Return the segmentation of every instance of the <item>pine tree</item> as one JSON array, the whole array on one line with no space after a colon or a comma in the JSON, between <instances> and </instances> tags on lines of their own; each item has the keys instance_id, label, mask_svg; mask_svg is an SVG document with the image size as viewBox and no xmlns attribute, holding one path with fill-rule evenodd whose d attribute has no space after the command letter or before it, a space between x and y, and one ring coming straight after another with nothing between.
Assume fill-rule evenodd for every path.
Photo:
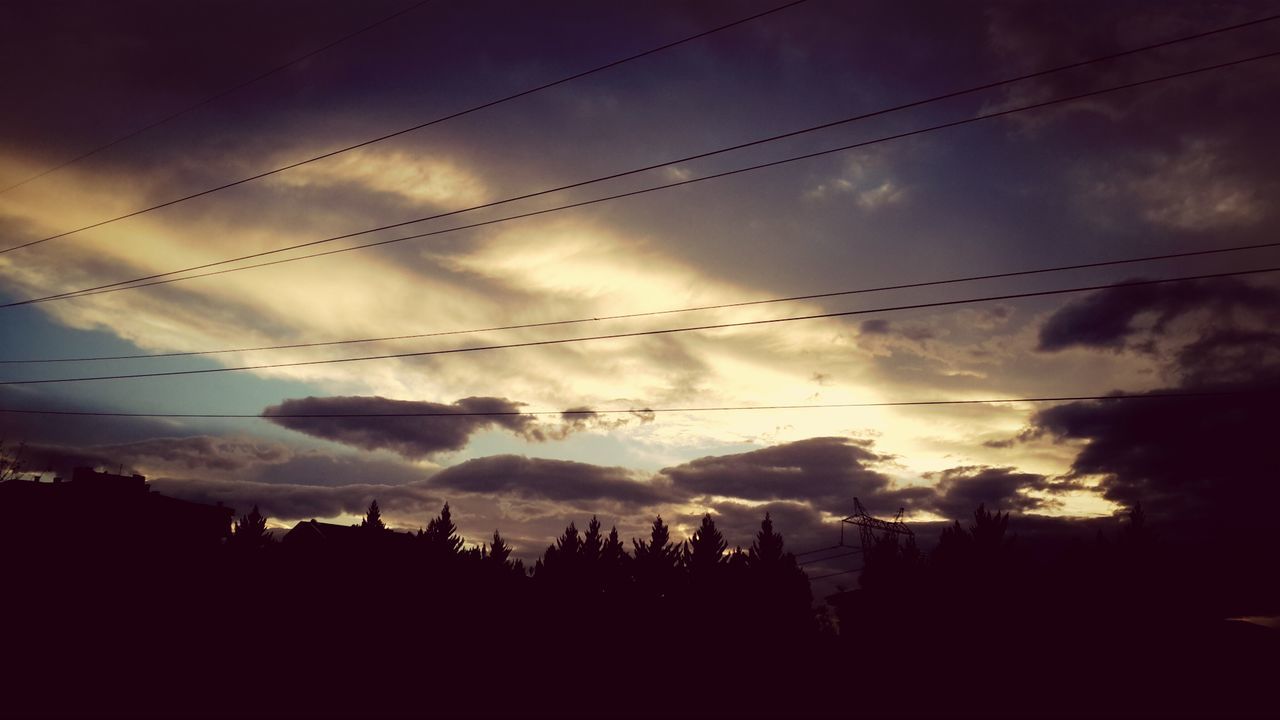
<instances>
[{"instance_id":1,"label":"pine tree","mask_svg":"<svg viewBox=\"0 0 1280 720\"><path fill-rule=\"evenodd\" d=\"M670 530L659 515L652 524L650 541L633 539L636 560L648 562L652 559L660 564L673 563L678 554L678 549L670 541Z\"/></svg>"},{"instance_id":2,"label":"pine tree","mask_svg":"<svg viewBox=\"0 0 1280 720\"><path fill-rule=\"evenodd\" d=\"M783 551L784 545L782 536L774 531L770 513L766 512L759 531L748 553L748 561L750 565L758 567L772 567L780 565L784 559Z\"/></svg>"},{"instance_id":3,"label":"pine tree","mask_svg":"<svg viewBox=\"0 0 1280 720\"><path fill-rule=\"evenodd\" d=\"M567 527L562 535L556 540L555 547L558 555L567 562L570 562L581 554L582 542L577 529L575 523L571 522Z\"/></svg>"},{"instance_id":4,"label":"pine tree","mask_svg":"<svg viewBox=\"0 0 1280 720\"><path fill-rule=\"evenodd\" d=\"M254 505L251 511L246 515L242 515L234 525L230 543L237 547L248 549L261 547L272 543L272 533L266 531L266 517L260 514L258 505Z\"/></svg>"},{"instance_id":5,"label":"pine tree","mask_svg":"<svg viewBox=\"0 0 1280 720\"><path fill-rule=\"evenodd\" d=\"M816 627L808 578L798 565L794 555L784 552L784 541L782 535L774 530L771 515L767 512L745 560L748 584L753 594L751 602L757 615L756 620L763 631L781 637L797 638Z\"/></svg>"},{"instance_id":6,"label":"pine tree","mask_svg":"<svg viewBox=\"0 0 1280 720\"><path fill-rule=\"evenodd\" d=\"M613 526L601 549L600 563L601 575L601 585L606 592L621 592L629 578L629 564L632 558L628 555L615 526Z\"/></svg>"},{"instance_id":7,"label":"pine tree","mask_svg":"<svg viewBox=\"0 0 1280 720\"><path fill-rule=\"evenodd\" d=\"M617 526L613 526L603 545L601 552L601 561L608 567L621 567L629 556L620 540L616 527Z\"/></svg>"},{"instance_id":8,"label":"pine tree","mask_svg":"<svg viewBox=\"0 0 1280 720\"><path fill-rule=\"evenodd\" d=\"M659 515L652 524L650 540L633 540L636 579L649 593L660 596L666 595L674 590L675 572L677 568L681 549L670 542L670 530Z\"/></svg>"},{"instance_id":9,"label":"pine tree","mask_svg":"<svg viewBox=\"0 0 1280 720\"><path fill-rule=\"evenodd\" d=\"M582 554L584 562L589 568L595 568L600 563L603 546L603 539L601 535L601 525L597 517L593 515L590 521L582 542Z\"/></svg>"},{"instance_id":10,"label":"pine tree","mask_svg":"<svg viewBox=\"0 0 1280 720\"><path fill-rule=\"evenodd\" d=\"M575 523L571 522L553 544L547 547L542 558L535 566L535 575L544 580L553 580L559 582L577 581L581 570L582 542Z\"/></svg>"},{"instance_id":11,"label":"pine tree","mask_svg":"<svg viewBox=\"0 0 1280 720\"><path fill-rule=\"evenodd\" d=\"M716 527L712 516L708 513L703 516L700 527L694 533L689 542L689 552L685 560L685 565L694 577L708 577L715 572L717 568L727 563L728 559L725 554L727 543Z\"/></svg>"},{"instance_id":12,"label":"pine tree","mask_svg":"<svg viewBox=\"0 0 1280 720\"><path fill-rule=\"evenodd\" d=\"M385 531L387 528L381 517L380 509L375 498L371 503L364 518L361 523L360 527L375 531Z\"/></svg>"},{"instance_id":13,"label":"pine tree","mask_svg":"<svg viewBox=\"0 0 1280 720\"><path fill-rule=\"evenodd\" d=\"M1002 552L1014 541L1013 537L1006 538L1009 521L1009 513L993 512L987 511L983 502L974 513L974 523L970 528L970 534L973 542L978 552L988 556L994 555Z\"/></svg>"},{"instance_id":14,"label":"pine tree","mask_svg":"<svg viewBox=\"0 0 1280 720\"><path fill-rule=\"evenodd\" d=\"M1146 515L1140 502L1136 502L1127 512L1129 522L1121 528L1118 539L1118 544L1128 552L1140 552L1146 549L1154 540L1151 532L1146 523Z\"/></svg>"},{"instance_id":15,"label":"pine tree","mask_svg":"<svg viewBox=\"0 0 1280 720\"><path fill-rule=\"evenodd\" d=\"M459 555L464 541L457 533L457 529L451 519L451 514L449 504L445 503L439 516L430 520L426 529L419 536L427 545L430 552L442 556L454 556Z\"/></svg>"},{"instance_id":16,"label":"pine tree","mask_svg":"<svg viewBox=\"0 0 1280 720\"><path fill-rule=\"evenodd\" d=\"M500 566L505 568L510 567L508 560L512 550L506 543L496 528L493 534L492 543L487 550L486 559L491 565Z\"/></svg>"}]
</instances>

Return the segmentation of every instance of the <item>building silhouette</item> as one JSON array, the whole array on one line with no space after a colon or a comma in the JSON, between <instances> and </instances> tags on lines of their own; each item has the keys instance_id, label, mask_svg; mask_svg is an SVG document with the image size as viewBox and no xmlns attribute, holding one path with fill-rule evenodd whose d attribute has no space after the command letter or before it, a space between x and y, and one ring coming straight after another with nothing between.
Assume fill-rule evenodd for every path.
<instances>
[{"instance_id":1,"label":"building silhouette","mask_svg":"<svg viewBox=\"0 0 1280 720\"><path fill-rule=\"evenodd\" d=\"M89 550L123 545L162 546L167 550L207 548L221 545L230 536L233 508L192 502L163 495L150 489L144 476L98 472L86 466L74 469L70 482L57 477L51 482L15 479L0 483L0 534L7 543L38 544L43 547L74 546Z\"/></svg>"}]
</instances>

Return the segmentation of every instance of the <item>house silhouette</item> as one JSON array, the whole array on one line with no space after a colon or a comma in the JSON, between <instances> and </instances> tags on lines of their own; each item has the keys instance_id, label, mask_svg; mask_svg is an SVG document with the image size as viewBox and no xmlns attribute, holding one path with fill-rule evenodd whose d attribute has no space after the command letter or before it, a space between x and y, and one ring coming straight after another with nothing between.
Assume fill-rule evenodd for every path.
<instances>
[{"instance_id":1,"label":"house silhouette","mask_svg":"<svg viewBox=\"0 0 1280 720\"><path fill-rule=\"evenodd\" d=\"M96 472L93 468L79 467L74 470L70 481L9 480L0 484L0 533L5 541L19 544L38 543L45 548L62 545L93 549L108 546L162 546L167 550L190 549L219 546L230 535L233 508L193 502L163 495L150 489L144 476Z\"/></svg>"}]
</instances>

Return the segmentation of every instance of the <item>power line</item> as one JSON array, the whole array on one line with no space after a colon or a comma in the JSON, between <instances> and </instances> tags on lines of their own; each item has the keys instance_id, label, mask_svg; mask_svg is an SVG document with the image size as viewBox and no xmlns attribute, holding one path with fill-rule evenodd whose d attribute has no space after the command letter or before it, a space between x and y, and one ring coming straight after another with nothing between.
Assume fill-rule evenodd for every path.
<instances>
[{"instance_id":1,"label":"power line","mask_svg":"<svg viewBox=\"0 0 1280 720\"><path fill-rule=\"evenodd\" d=\"M796 557L801 557L806 555L838 549L847 546L839 545L830 546L801 552L793 553Z\"/></svg>"},{"instance_id":2,"label":"power line","mask_svg":"<svg viewBox=\"0 0 1280 720\"><path fill-rule=\"evenodd\" d=\"M509 325L389 336L196 351L64 358L19 359L0 359L0 364L34 364L168 358L356 344L547 327L684 313L845 296L877 292L938 286L949 284L1014 277L1153 261L1184 258L1279 247L1280 241L1138 257L962 277L766 299L733 302L691 307Z\"/></svg>"},{"instance_id":3,"label":"power line","mask_svg":"<svg viewBox=\"0 0 1280 720\"><path fill-rule=\"evenodd\" d=\"M860 549L832 556L797 561L797 565L804 565L834 560L856 555L861 553Z\"/></svg>"},{"instance_id":4,"label":"power line","mask_svg":"<svg viewBox=\"0 0 1280 720\"><path fill-rule=\"evenodd\" d=\"M501 104L600 72L657 53L766 16L802 4L808 0L793 0L785 4L714 28L577 73L406 128L247 177L161 203L50 236L0 250L0 254L32 246L147 213L237 186L370 145Z\"/></svg>"},{"instance_id":5,"label":"power line","mask_svg":"<svg viewBox=\"0 0 1280 720\"><path fill-rule=\"evenodd\" d=\"M1277 14L1237 24L1025 74L830 122L654 165L432 216L425 217L319 241L327 242L398 227L529 198L703 158L940 101L1046 75L1174 45L1273 21L1280 18ZM4 250L0 254L72 234L155 210L251 181L457 117L606 69L793 6L804 0L794 2L609 64L501 99L358 144L207 190ZM309 243L225 261L230 262L315 244Z\"/></svg>"},{"instance_id":6,"label":"power line","mask_svg":"<svg viewBox=\"0 0 1280 720\"><path fill-rule=\"evenodd\" d=\"M1146 400L1182 400L1239 397L1280 392L1280 388L1255 388L1236 391L1199 391L1096 395L1052 396L1012 398L868 402L858 403L810 404L610 409L581 409L534 411L497 411L463 412L436 411L381 413L174 413L89 411L0 408L0 413L61 416L153 418L198 419L332 419L510 417L565 416L584 416L614 414L650 414L722 412L735 411L771 411L829 409L843 409L1025 403ZM801 554L813 554L822 549Z\"/></svg>"},{"instance_id":7,"label":"power line","mask_svg":"<svg viewBox=\"0 0 1280 720\"><path fill-rule=\"evenodd\" d=\"M854 569L843 571L826 574L809 578L810 582L838 576L858 572L864 568L854 568Z\"/></svg>"},{"instance_id":8,"label":"power line","mask_svg":"<svg viewBox=\"0 0 1280 720\"><path fill-rule=\"evenodd\" d=\"M971 117L846 145L681 181L677 181L574 203L454 227L282 259L218 270L175 278L170 276L320 244L369 232L363 231L179 269L0 305L5 308L75 297L80 297L160 285L359 250L497 224L698 183L882 143L1096 96L1280 56L1280 50L1263 54L1077 94ZM410 224L431 217L399 224ZM444 214L456 214L474 208Z\"/></svg>"},{"instance_id":9,"label":"power line","mask_svg":"<svg viewBox=\"0 0 1280 720\"><path fill-rule=\"evenodd\" d=\"M710 324L571 338L562 338L480 346L351 357L239 366L66 378L0 381L0 386L129 379L218 373L331 364L464 353L506 349L571 344L584 342L712 330L852 316L884 312L941 307L1024 298L1049 296L1096 290L1123 288L1189 281L1251 275L1280 271L1279 267L1273 267L1149 280L1142 280L1051 290L1004 294L981 297L778 318Z\"/></svg>"},{"instance_id":10,"label":"power line","mask_svg":"<svg viewBox=\"0 0 1280 720\"><path fill-rule=\"evenodd\" d=\"M421 0L421 1L382 18L373 23L246 80L212 95L196 103L174 112L160 119L40 172L10 186L0 189L1 194L22 186L68 166L83 160L220 99L267 78L415 10L427 4L433 0ZM45 241L41 240L36 242L0 250L0 254Z\"/></svg>"}]
</instances>

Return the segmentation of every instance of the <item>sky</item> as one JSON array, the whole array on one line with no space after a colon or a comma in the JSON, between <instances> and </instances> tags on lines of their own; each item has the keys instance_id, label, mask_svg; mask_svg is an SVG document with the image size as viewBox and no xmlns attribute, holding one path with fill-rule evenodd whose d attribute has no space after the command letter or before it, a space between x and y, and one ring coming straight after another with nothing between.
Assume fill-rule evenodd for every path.
<instances>
[{"instance_id":1,"label":"sky","mask_svg":"<svg viewBox=\"0 0 1280 720\"><path fill-rule=\"evenodd\" d=\"M31 471L65 475L76 464L143 473L159 492L246 510L256 504L282 529L309 517L354 523L375 497L391 526L418 529L448 501L463 535L475 543L499 528L525 558L537 554L568 523L597 515L627 538L640 536L657 513L685 535L710 511L733 544L747 544L766 510L794 549L831 545L856 496L874 512L923 522L967 517L979 503L1040 521L1110 517L1138 500L1175 534L1233 512L1263 519L1276 499L1277 461L1264 452L1280 352L1280 283L1268 274L529 347L178 376L33 384L12 381L205 369L420 352L791 317L1280 266L1280 249L1261 249L986 281L653 316L357 344L130 360L0 364L0 409L263 415L237 419L82 417L0 413L0 434ZM28 360L202 351L467 330L649 312L1276 242L1280 58L1263 60L658 191L464 229L451 229L873 140L975 116L1280 50L1280 22L1271 22L693 161L328 243L317 250L435 232L393 244L138 289L0 308L0 360ZM806 2L559 85L215 193L0 254L0 303L18 302L429 217L672 160L1277 13L1280 4L1261 2ZM748 17L781 2L428 2L271 75L30 182L21 182L411 6L412 2L7 2L0 3L0 58L7 111L0 120L0 247L23 245L424 123ZM1230 393L1199 398L649 413L661 409L1147 394ZM303 419L278 415L518 411L540 415ZM562 409L622 411L560 416Z\"/></svg>"}]
</instances>

